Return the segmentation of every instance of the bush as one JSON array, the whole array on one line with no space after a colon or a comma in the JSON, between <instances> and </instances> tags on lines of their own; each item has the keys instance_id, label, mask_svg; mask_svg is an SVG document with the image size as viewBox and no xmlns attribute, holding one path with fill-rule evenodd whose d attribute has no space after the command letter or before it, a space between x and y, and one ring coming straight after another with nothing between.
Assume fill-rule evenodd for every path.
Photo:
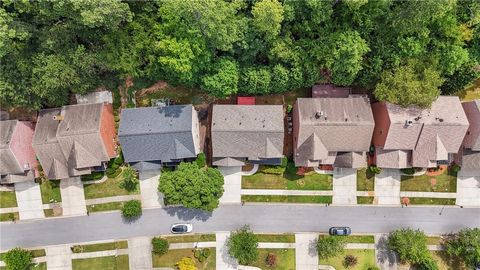
<instances>
[{"instance_id":1,"label":"bush","mask_svg":"<svg viewBox=\"0 0 480 270\"><path fill-rule=\"evenodd\" d=\"M135 218L141 216L142 212L141 202L138 200L132 200L125 202L122 208L122 215L126 218L130 218L128 219Z\"/></svg>"},{"instance_id":2,"label":"bush","mask_svg":"<svg viewBox=\"0 0 480 270\"><path fill-rule=\"evenodd\" d=\"M131 166L127 166L123 171L123 179L121 183L120 182L120 187L123 188L128 191L134 191L136 190L139 183L138 177L137 176L137 172Z\"/></svg>"},{"instance_id":3,"label":"bush","mask_svg":"<svg viewBox=\"0 0 480 270\"><path fill-rule=\"evenodd\" d=\"M401 169L401 172L404 174L409 175L413 175L415 173L415 169L413 168L403 168L405 169Z\"/></svg>"},{"instance_id":4,"label":"bush","mask_svg":"<svg viewBox=\"0 0 480 270\"><path fill-rule=\"evenodd\" d=\"M110 167L106 169L106 174L108 178L114 178L118 176L122 171L122 169L118 167L116 168L114 168Z\"/></svg>"},{"instance_id":5,"label":"bush","mask_svg":"<svg viewBox=\"0 0 480 270\"><path fill-rule=\"evenodd\" d=\"M209 249L205 249L202 251L202 255L206 258L208 258L211 254L211 250Z\"/></svg>"},{"instance_id":6,"label":"bush","mask_svg":"<svg viewBox=\"0 0 480 270\"><path fill-rule=\"evenodd\" d=\"M104 175L104 172L92 172L91 174L87 175L82 175L81 178L82 182L83 181L100 180Z\"/></svg>"},{"instance_id":7,"label":"bush","mask_svg":"<svg viewBox=\"0 0 480 270\"><path fill-rule=\"evenodd\" d=\"M461 167L459 165L455 164L454 163L451 167L451 171L455 173L458 173L460 171Z\"/></svg>"},{"instance_id":8,"label":"bush","mask_svg":"<svg viewBox=\"0 0 480 270\"><path fill-rule=\"evenodd\" d=\"M286 169L285 167L279 166L265 166L262 170L263 173L268 174L283 175Z\"/></svg>"},{"instance_id":9,"label":"bush","mask_svg":"<svg viewBox=\"0 0 480 270\"><path fill-rule=\"evenodd\" d=\"M194 256L197 260L198 259L202 256L202 250L200 249L195 249L194 252Z\"/></svg>"},{"instance_id":10,"label":"bush","mask_svg":"<svg viewBox=\"0 0 480 270\"><path fill-rule=\"evenodd\" d=\"M369 166L368 168L370 172L375 173L373 174L377 174L381 173L382 169L376 166Z\"/></svg>"},{"instance_id":11,"label":"bush","mask_svg":"<svg viewBox=\"0 0 480 270\"><path fill-rule=\"evenodd\" d=\"M293 109L293 106L290 104L288 104L287 107L286 111L288 112L286 113L290 113Z\"/></svg>"},{"instance_id":12,"label":"bush","mask_svg":"<svg viewBox=\"0 0 480 270\"><path fill-rule=\"evenodd\" d=\"M287 157L282 157L281 161L281 165L280 166L284 168L286 168L288 163L288 161Z\"/></svg>"},{"instance_id":13,"label":"bush","mask_svg":"<svg viewBox=\"0 0 480 270\"><path fill-rule=\"evenodd\" d=\"M203 153L201 153L197 155L196 164L197 162L198 167L202 168L206 166L206 155Z\"/></svg>"},{"instance_id":14,"label":"bush","mask_svg":"<svg viewBox=\"0 0 480 270\"><path fill-rule=\"evenodd\" d=\"M376 266L370 266L366 269L369 270L380 270L380 268Z\"/></svg>"},{"instance_id":15,"label":"bush","mask_svg":"<svg viewBox=\"0 0 480 270\"><path fill-rule=\"evenodd\" d=\"M297 172L297 168L294 163L294 162L290 161L292 162L288 162L286 168L286 173L291 175L295 175Z\"/></svg>"},{"instance_id":16,"label":"bush","mask_svg":"<svg viewBox=\"0 0 480 270\"><path fill-rule=\"evenodd\" d=\"M79 245L75 245L71 247L71 251L74 253L82 253L83 251L83 246Z\"/></svg>"},{"instance_id":17,"label":"bush","mask_svg":"<svg viewBox=\"0 0 480 270\"><path fill-rule=\"evenodd\" d=\"M163 255L167 253L169 249L169 244L167 240L159 237L154 237L152 240L152 250L155 254L159 255Z\"/></svg>"},{"instance_id":18,"label":"bush","mask_svg":"<svg viewBox=\"0 0 480 270\"><path fill-rule=\"evenodd\" d=\"M117 167L121 167L119 166L123 165L124 161L123 155L121 151L119 151L119 155L115 158L113 164L117 166Z\"/></svg>"},{"instance_id":19,"label":"bush","mask_svg":"<svg viewBox=\"0 0 480 270\"><path fill-rule=\"evenodd\" d=\"M33 257L30 251L20 248L17 247L8 251L5 255L3 259L7 267L7 269L12 270L22 270L29 269L29 267L32 263L32 259Z\"/></svg>"},{"instance_id":20,"label":"bush","mask_svg":"<svg viewBox=\"0 0 480 270\"><path fill-rule=\"evenodd\" d=\"M268 254L265 261L268 266L272 267L276 266L277 260L277 256L273 253L268 253Z\"/></svg>"},{"instance_id":21,"label":"bush","mask_svg":"<svg viewBox=\"0 0 480 270\"><path fill-rule=\"evenodd\" d=\"M176 268L179 270L196 270L197 268L195 264L195 263L192 258L188 257L183 257L180 261L176 263Z\"/></svg>"},{"instance_id":22,"label":"bush","mask_svg":"<svg viewBox=\"0 0 480 270\"><path fill-rule=\"evenodd\" d=\"M344 259L343 264L345 268L349 268L354 266L358 263L358 259L355 256L351 255L346 255Z\"/></svg>"},{"instance_id":23,"label":"bush","mask_svg":"<svg viewBox=\"0 0 480 270\"><path fill-rule=\"evenodd\" d=\"M198 261L202 263L203 262L207 259L205 257L201 255L198 259Z\"/></svg>"},{"instance_id":24,"label":"bush","mask_svg":"<svg viewBox=\"0 0 480 270\"><path fill-rule=\"evenodd\" d=\"M417 265L419 269L424 270L438 270L439 268L436 261L431 257L429 256L427 257Z\"/></svg>"}]
</instances>

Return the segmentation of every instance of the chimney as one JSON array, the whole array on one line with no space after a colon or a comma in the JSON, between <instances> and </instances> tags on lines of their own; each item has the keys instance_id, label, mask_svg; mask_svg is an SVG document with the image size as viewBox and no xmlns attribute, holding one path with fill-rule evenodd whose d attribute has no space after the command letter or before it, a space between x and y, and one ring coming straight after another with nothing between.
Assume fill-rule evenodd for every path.
<instances>
[{"instance_id":1,"label":"chimney","mask_svg":"<svg viewBox=\"0 0 480 270\"><path fill-rule=\"evenodd\" d=\"M60 121L64 120L64 116L60 115L55 115L54 117L53 115L53 120Z\"/></svg>"},{"instance_id":2,"label":"chimney","mask_svg":"<svg viewBox=\"0 0 480 270\"><path fill-rule=\"evenodd\" d=\"M412 120L406 120L405 125L407 127L412 126L413 122Z\"/></svg>"}]
</instances>

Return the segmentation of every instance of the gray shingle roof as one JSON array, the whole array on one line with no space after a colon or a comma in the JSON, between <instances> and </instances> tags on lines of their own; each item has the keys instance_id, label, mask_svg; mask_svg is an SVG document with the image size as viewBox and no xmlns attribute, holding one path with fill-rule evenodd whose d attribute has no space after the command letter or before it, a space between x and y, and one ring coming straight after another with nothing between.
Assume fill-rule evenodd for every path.
<instances>
[{"instance_id":1,"label":"gray shingle roof","mask_svg":"<svg viewBox=\"0 0 480 270\"><path fill-rule=\"evenodd\" d=\"M369 150L372 135L374 127L374 121L372 112L368 98L359 96L350 96L347 98L298 98L295 106L298 111L298 132L297 143L295 146L295 162L297 166L317 166L319 163L324 164L334 164L335 158L337 152L364 152ZM344 153L339 158L338 164L344 165L347 158L353 162L349 163L355 166L361 163L358 160L359 156L352 153L348 156Z\"/></svg>"},{"instance_id":2,"label":"gray shingle roof","mask_svg":"<svg viewBox=\"0 0 480 270\"><path fill-rule=\"evenodd\" d=\"M480 100L473 100L475 101L466 102L462 103L462 104L470 125L469 130L468 128L469 133L465 136L464 145L466 148L470 148L475 151L480 151Z\"/></svg>"},{"instance_id":3,"label":"gray shingle roof","mask_svg":"<svg viewBox=\"0 0 480 270\"><path fill-rule=\"evenodd\" d=\"M193 121L197 121L193 114L196 113L192 105L177 105L173 106L136 108L122 110L119 131L119 139L126 162L153 161L157 161L168 162L188 158L196 157L198 151L195 146L194 140L198 140L198 138L194 138L195 134L193 130Z\"/></svg>"},{"instance_id":4,"label":"gray shingle roof","mask_svg":"<svg viewBox=\"0 0 480 270\"><path fill-rule=\"evenodd\" d=\"M0 175L8 174L12 174L23 173L24 171L13 153L10 148L10 141L12 137L15 127L18 122L17 120L8 120L4 121L0 121Z\"/></svg>"},{"instance_id":5,"label":"gray shingle roof","mask_svg":"<svg viewBox=\"0 0 480 270\"><path fill-rule=\"evenodd\" d=\"M33 140L33 146L44 171L48 178L53 179L61 179L91 173L90 167L102 165L100 164L109 160L100 132L100 121L104 104L100 103L96 104L85 104L65 106L60 108L42 110L39 114ZM54 120L54 116L56 117L60 116L60 120Z\"/></svg>"},{"instance_id":6,"label":"gray shingle roof","mask_svg":"<svg viewBox=\"0 0 480 270\"><path fill-rule=\"evenodd\" d=\"M247 158L250 160L254 160L283 157L284 129L283 106L279 105L214 105L212 115L212 142L214 165L221 165L239 163L242 158ZM235 159L220 159L229 157Z\"/></svg>"}]
</instances>

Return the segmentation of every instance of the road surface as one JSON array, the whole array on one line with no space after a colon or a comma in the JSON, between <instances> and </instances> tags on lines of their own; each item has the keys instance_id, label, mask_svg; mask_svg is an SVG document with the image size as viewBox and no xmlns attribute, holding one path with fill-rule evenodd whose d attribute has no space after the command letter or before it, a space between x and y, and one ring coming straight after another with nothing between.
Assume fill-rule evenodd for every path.
<instances>
[{"instance_id":1,"label":"road surface","mask_svg":"<svg viewBox=\"0 0 480 270\"><path fill-rule=\"evenodd\" d=\"M169 233L170 224L185 221L193 222L194 232L201 233L235 230L245 224L249 224L254 231L261 232L282 233L287 232L326 232L330 226L351 226L353 233L387 233L396 228L405 227L419 228L429 234L441 234L459 230L465 227L480 227L480 208L436 207L349 207L310 205L232 205L219 207L211 214L196 210L191 210L179 207L144 209L142 217L134 222L130 222L123 220L119 212L100 213L87 216L43 219L18 222L16 224L4 223L0 225L0 249L5 250L17 246L28 247L114 239L123 239L140 236L150 236Z\"/></svg>"}]
</instances>

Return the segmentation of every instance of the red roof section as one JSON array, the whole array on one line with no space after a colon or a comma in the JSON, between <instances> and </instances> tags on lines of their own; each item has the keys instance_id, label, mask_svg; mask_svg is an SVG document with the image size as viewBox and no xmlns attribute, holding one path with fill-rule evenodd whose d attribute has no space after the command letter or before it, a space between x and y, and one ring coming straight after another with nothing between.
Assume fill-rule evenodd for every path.
<instances>
[{"instance_id":1,"label":"red roof section","mask_svg":"<svg viewBox=\"0 0 480 270\"><path fill-rule=\"evenodd\" d=\"M237 104L240 105L255 105L255 97L237 97Z\"/></svg>"}]
</instances>

